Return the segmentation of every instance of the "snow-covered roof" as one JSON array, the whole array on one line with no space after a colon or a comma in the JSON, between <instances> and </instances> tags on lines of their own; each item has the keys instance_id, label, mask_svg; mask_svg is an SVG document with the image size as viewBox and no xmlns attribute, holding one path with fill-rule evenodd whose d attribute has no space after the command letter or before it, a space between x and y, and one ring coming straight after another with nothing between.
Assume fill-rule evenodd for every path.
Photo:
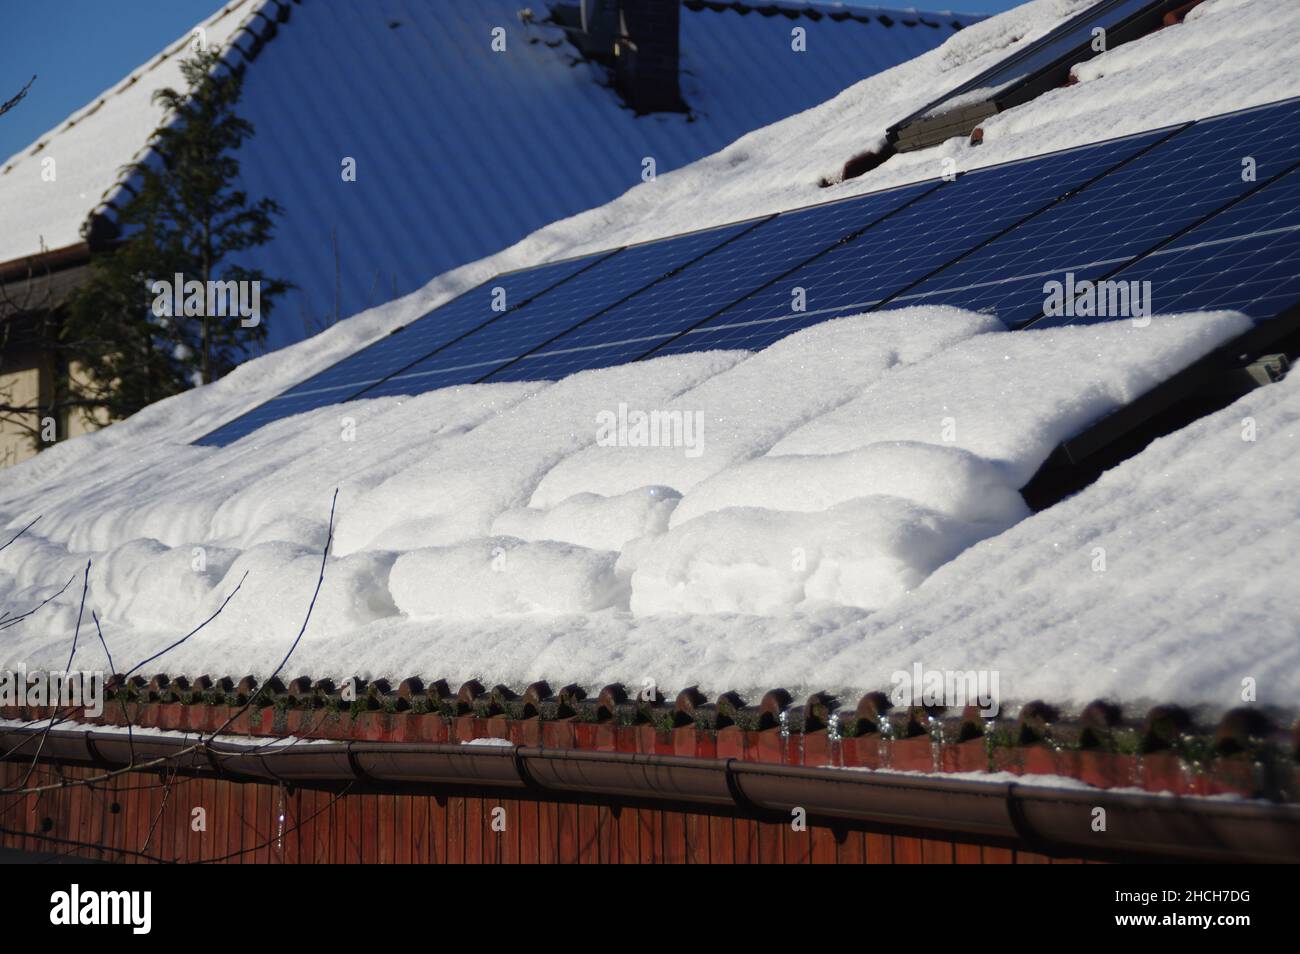
<instances>
[{"instance_id":1,"label":"snow-covered roof","mask_svg":"<svg viewBox=\"0 0 1300 954\"><path fill-rule=\"evenodd\" d=\"M79 582L0 643L0 665L64 665L78 612L80 574L93 558L88 606L98 609L115 657L142 658L210 613L243 579L242 589L213 623L158 663L172 672L272 671L299 628L319 572L332 491L339 488L334 544L312 621L293 658L295 673L489 678L521 685L538 678L728 689L887 688L891 674L919 662L931 669L998 669L1005 699L1081 704L1097 696L1235 706L1252 678L1262 702L1292 705L1300 694L1300 597L1293 585L1300 513L1286 483L1300 430L1300 382L1291 377L1152 445L1068 501L1032 516L1016 492L1058 444L1249 327L1237 312L1159 315L1144 329L1128 323L1009 332L988 316L930 307L861 315L813 326L761 352L710 351L585 372L560 381L484 384L333 406L277 422L223 449L188 442L464 289L508 268L800 205L828 194L815 183L895 119L1004 54L1013 38L1037 35L1081 6L1070 0L1038 0L962 31L940 49L851 87L834 99L525 240L293 347L246 364L218 383L166 400L105 431L64 443L5 473L0 522L15 529L42 514L30 532L0 554L0 603L13 613L27 609L74 576ZM982 147L956 142L897 157L832 191L843 195L930 175L944 156L970 168L1300 94L1300 10L1259 0L1206 0L1183 23L1103 54L1077 70L1079 81L988 120ZM621 408L700 413L704 450L599 446L598 416ZM937 437L944 417L957 421L951 440Z\"/></svg>"},{"instance_id":2,"label":"snow-covered roof","mask_svg":"<svg viewBox=\"0 0 1300 954\"><path fill-rule=\"evenodd\" d=\"M240 152L243 186L254 196L270 195L286 209L271 244L248 255L244 262L299 285L266 326L273 347L302 339L336 311L343 317L418 288L448 269L493 253L549 222L602 204L638 183L648 156L662 173L717 151L745 133L814 106L851 84L931 49L978 16L877 11L791 3L754 9L739 3L689 4L683 7L680 33L682 91L691 113L636 116L622 105L599 66L581 62L559 27L521 20L522 0L459 2L238 0L205 24L210 45L235 44L229 60L247 63L240 112L257 130ZM0 262L79 242L81 226L93 208L113 209L121 167L139 153L163 115L149 95L163 85L180 85L179 66L189 35L0 167ZM807 52L792 52L790 30L796 25L807 31ZM356 181L344 183L340 174L343 157L356 160ZM492 52L492 28L506 29L506 52ZM56 181L42 180L43 159L57 160Z\"/></svg>"}]
</instances>

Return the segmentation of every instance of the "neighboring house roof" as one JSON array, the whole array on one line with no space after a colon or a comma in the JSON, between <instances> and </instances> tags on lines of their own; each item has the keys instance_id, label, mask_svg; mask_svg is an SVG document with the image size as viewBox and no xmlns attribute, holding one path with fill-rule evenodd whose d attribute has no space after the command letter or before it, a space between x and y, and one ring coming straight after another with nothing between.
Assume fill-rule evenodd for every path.
<instances>
[{"instance_id":1,"label":"neighboring house roof","mask_svg":"<svg viewBox=\"0 0 1300 954\"><path fill-rule=\"evenodd\" d=\"M273 243L246 256L245 263L296 283L300 289L268 326L272 346L283 345L319 328L327 315L345 316L413 290L450 268L497 251L539 227L611 199L641 181L644 157L652 157L660 174L717 151L747 132L818 104L858 81L927 51L979 17L809 5L687 2L681 20L681 87L691 113L635 116L606 84L605 68L580 61L559 27L521 20L522 0L478 0L474 3L322 0L239 0L205 23L210 44L235 43L234 62L248 60L240 112L257 131L240 151L243 184L252 196L271 196L286 209ZM181 83L178 66L189 36L0 168L0 208L8 227L0 238L0 262L76 243L89 212L119 200L118 169L138 155L162 115L148 100L153 89ZM40 181L41 161L50 156L58 163L55 183ZM491 52L491 29L506 28L507 53ZM791 29L806 29L807 53L791 51ZM342 158L357 162L357 181L341 182Z\"/></svg>"}]
</instances>

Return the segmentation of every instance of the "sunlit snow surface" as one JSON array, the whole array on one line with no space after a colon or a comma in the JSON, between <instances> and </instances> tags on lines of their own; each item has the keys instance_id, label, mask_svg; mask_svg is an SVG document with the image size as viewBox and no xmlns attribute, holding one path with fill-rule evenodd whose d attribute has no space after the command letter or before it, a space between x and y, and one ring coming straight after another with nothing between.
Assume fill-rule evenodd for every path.
<instances>
[{"instance_id":1,"label":"sunlit snow surface","mask_svg":"<svg viewBox=\"0 0 1300 954\"><path fill-rule=\"evenodd\" d=\"M999 669L1003 699L1084 703L1097 696L1238 705L1243 679L1256 679L1260 701L1292 704L1300 691L1300 587L1296 587L1300 499L1294 474L1300 383L1294 376L1155 444L1074 498L1032 517L1015 493L1055 446L1247 327L1232 313L1157 316L1145 329L1130 323L1009 333L988 317L938 307L862 315L812 327L763 351L694 354L581 373L563 381L480 385L330 407L275 423L224 449L191 446L194 438L498 270L826 198L813 182L863 145L859 137L1004 54L1012 37L1047 29L1079 4L1042 0L965 30L944 47L598 209L547 228L503 253L438 278L423 289L91 436L74 439L0 475L0 522L13 531L40 513L36 527L0 555L0 612L23 613L72 578L69 590L30 620L0 632L0 666L64 666L73 637L86 559L93 559L88 607L97 610L119 670L151 654L207 616L247 573L243 588L213 625L151 666L172 673L271 672L299 629L317 578L331 495L340 489L334 545L313 619L285 675L431 676L522 683L538 678L727 689L885 689L895 669ZM890 162L844 188L859 192L926 174L942 155L989 163L1299 94L1300 12L1263 1L1209 0L1185 23L1099 57L1078 71L1081 81L991 120L979 151L955 142ZM698 447L601 446L599 418L621 408L699 415ZM85 621L74 666L102 667L102 651Z\"/></svg>"},{"instance_id":2,"label":"sunlit snow surface","mask_svg":"<svg viewBox=\"0 0 1300 954\"><path fill-rule=\"evenodd\" d=\"M42 512L39 524L0 555L6 609L21 612L73 576L68 592L5 637L0 664L62 665L71 642L86 558L94 558L88 604L99 612L116 659L142 658L210 613L242 578L243 588L211 626L158 663L171 671L270 671L298 629L316 580L332 488L340 488L335 544L312 623L293 660L294 671L473 676L520 682L545 676L601 681L655 679L661 684L881 686L900 667L999 668L1004 696L1084 700L1095 695L1228 698L1243 676L1256 675L1265 698L1297 690L1295 588L1286 586L1297 512L1284 478L1300 396L1289 381L1153 447L1078 497L1032 518L1015 491L1059 442L1247 327L1235 313L1158 316L1151 322L1008 333L985 317L946 309L907 309L818 325L762 353L710 352L587 372L553 385L488 385L352 404L281 422L224 450L153 443L146 459L123 446L5 500L10 520ZM598 414L619 405L702 414L699 448L597 446ZM100 648L84 629L78 665L102 665ZM1242 441L1241 417L1254 416L1256 442ZM625 457L641 461L648 483L638 486ZM1096 547L1106 549L1106 571L1095 571Z\"/></svg>"}]
</instances>

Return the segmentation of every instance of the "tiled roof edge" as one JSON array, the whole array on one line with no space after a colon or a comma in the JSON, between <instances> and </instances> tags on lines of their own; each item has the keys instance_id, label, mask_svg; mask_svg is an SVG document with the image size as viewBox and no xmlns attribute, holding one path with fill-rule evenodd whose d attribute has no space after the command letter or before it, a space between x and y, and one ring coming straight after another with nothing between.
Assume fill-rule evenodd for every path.
<instances>
[{"instance_id":1,"label":"tiled roof edge","mask_svg":"<svg viewBox=\"0 0 1300 954\"><path fill-rule=\"evenodd\" d=\"M543 680L517 692L502 684L489 689L473 679L454 689L444 680L403 679L396 687L387 680L274 679L263 685L253 676L190 679L159 674L152 678L111 676L102 723L204 731L216 729L237 707L252 703L233 728L243 734L379 740L440 741L496 736L523 744L549 743L581 748L599 732L608 744L628 745L645 734L678 754L721 756L720 748L743 738L735 758L762 757L761 750L783 751L782 761L811 764L837 746L846 764L926 771L1020 770L1083 777L1091 770L1114 785L1141 785L1155 779L1161 788L1203 794L1230 791L1295 801L1300 783L1300 727L1293 715L1240 706L1213 720L1198 719L1184 706L1160 705L1126 715L1117 703L1098 700L1071 716L1042 700L1024 704L1016 715L986 718L974 705L964 709L893 705L883 692L866 693L852 709L828 693L816 691L800 704L784 689L769 690L753 705L732 691L710 700L694 686L681 690L671 702L656 689L639 693L615 682L590 695L581 685L567 685L555 691ZM6 718L38 719L57 716L53 709L6 708Z\"/></svg>"},{"instance_id":2,"label":"tiled roof edge","mask_svg":"<svg viewBox=\"0 0 1300 954\"><path fill-rule=\"evenodd\" d=\"M632 752L785 764L920 772L930 774L1003 772L1071 777L1099 788L1139 789L1202 796L1229 794L1292 803L1300 801L1300 761L1296 737L1253 709L1232 710L1212 729L1192 727L1178 707L1156 706L1137 722L1111 724L1112 706L1091 706L1080 718L1048 722L1043 704L1027 705L1017 719L981 720L936 717L923 710L905 709L875 723L850 721L815 727L821 702L789 709L787 720L762 721L763 712L729 710L727 699L712 703L611 703L609 690L593 701L562 692L546 696L533 686L521 697L472 684L453 695L441 695L442 686L369 686L352 703L340 700L337 687L304 695L292 683L276 695L260 696L254 680L228 686L221 679L206 689L152 690L147 685L112 695L97 718L73 708L13 707L0 710L0 717L33 723L44 719L116 726L262 737L368 742L465 743L488 738L545 748Z\"/></svg>"}]
</instances>

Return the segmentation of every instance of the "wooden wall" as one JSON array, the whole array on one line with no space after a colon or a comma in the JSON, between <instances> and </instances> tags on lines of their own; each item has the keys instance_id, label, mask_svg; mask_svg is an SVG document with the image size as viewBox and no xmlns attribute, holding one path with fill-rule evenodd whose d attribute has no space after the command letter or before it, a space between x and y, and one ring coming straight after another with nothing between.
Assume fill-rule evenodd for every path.
<instances>
[{"instance_id":1,"label":"wooden wall","mask_svg":"<svg viewBox=\"0 0 1300 954\"><path fill-rule=\"evenodd\" d=\"M63 853L122 863L174 862L271 863L593 863L1079 863L997 845L810 823L805 831L794 831L790 823L739 817L733 812L710 814L674 806L616 805L458 794L425 795L289 790L273 785L168 776L155 771L129 773L85 785L103 772L93 769L39 765L24 782L31 762L0 762L0 783L5 789L67 783L65 787L36 794L0 796L0 845L18 850ZM194 831L195 808L203 808L207 830Z\"/></svg>"}]
</instances>

